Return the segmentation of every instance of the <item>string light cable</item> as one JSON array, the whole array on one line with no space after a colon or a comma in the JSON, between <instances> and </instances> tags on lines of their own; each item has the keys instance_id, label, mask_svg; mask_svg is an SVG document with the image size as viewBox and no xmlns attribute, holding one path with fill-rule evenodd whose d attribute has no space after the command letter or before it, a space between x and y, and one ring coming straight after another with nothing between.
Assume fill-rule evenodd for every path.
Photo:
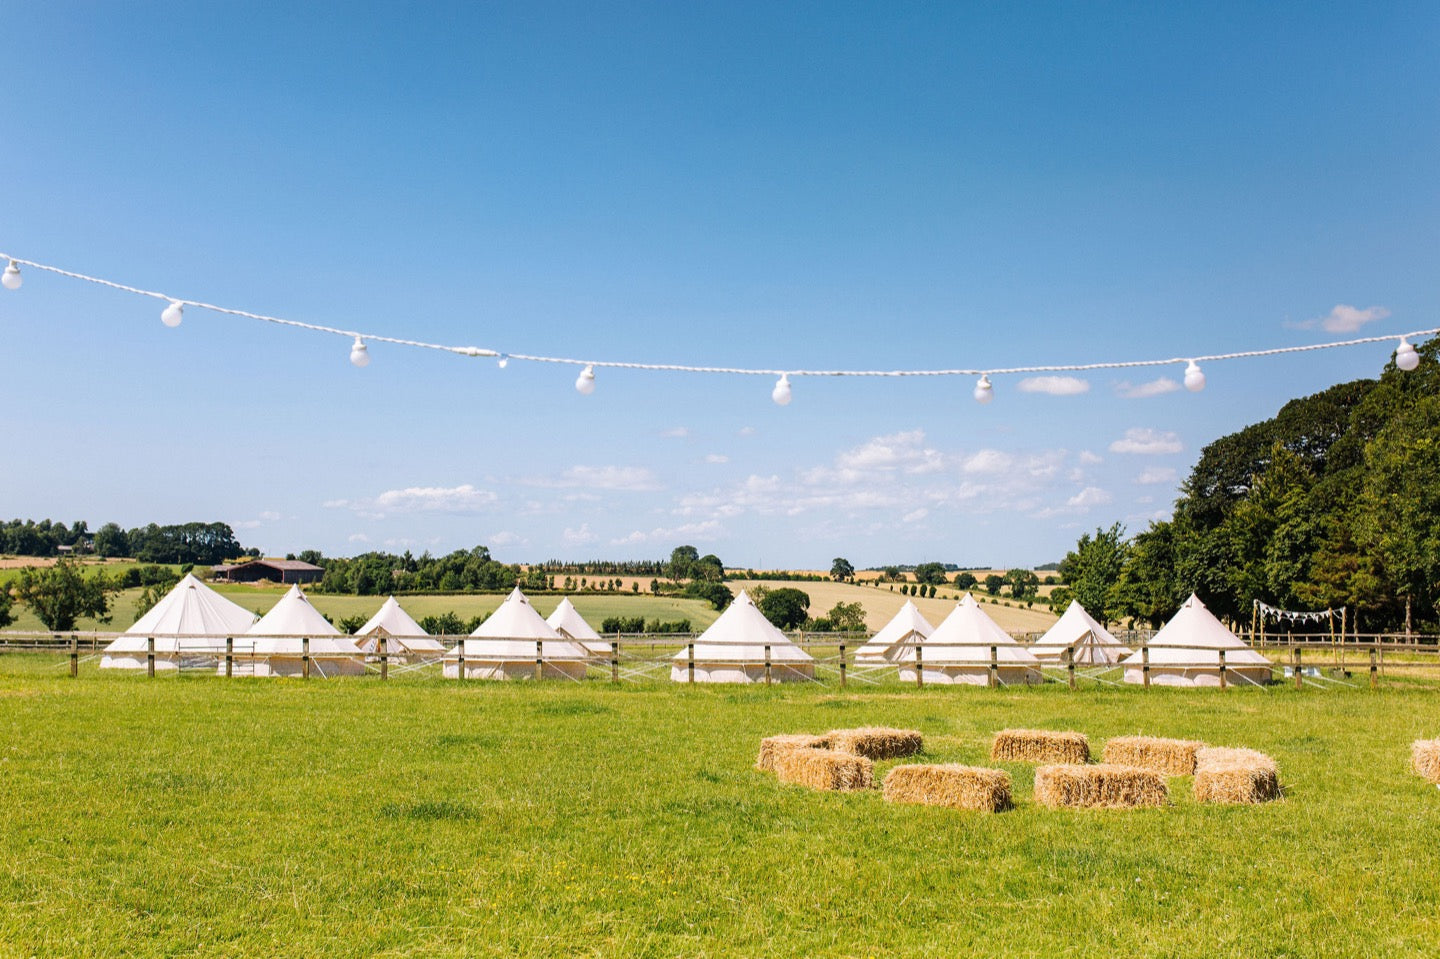
<instances>
[{"instance_id":1,"label":"string light cable","mask_svg":"<svg viewBox=\"0 0 1440 959\"><path fill-rule=\"evenodd\" d=\"M20 266L165 302L160 318L167 327L179 327L185 307L345 338L351 341L350 361L359 368L371 363L367 343L381 343L436 351L474 358L495 358L502 369L512 360L581 367L574 387L583 394L594 393L597 369L779 377L771 394L776 405L788 405L792 398L792 377L979 377L973 392L977 403L988 404L995 396L991 377L1054 373L1074 373L1164 367L1185 364L1182 383L1191 393L1203 390L1207 380L1199 364L1285 355L1398 341L1394 357L1397 367L1408 372L1418 367L1420 356L1409 340L1440 334L1440 328L1319 343L1254 350L1140 360L985 368L916 369L861 369L841 370L748 368L601 360L507 352L482 347L441 344L309 323L177 297L1 253L0 260L7 261L0 283L10 291L21 289L23 277Z\"/></svg>"}]
</instances>

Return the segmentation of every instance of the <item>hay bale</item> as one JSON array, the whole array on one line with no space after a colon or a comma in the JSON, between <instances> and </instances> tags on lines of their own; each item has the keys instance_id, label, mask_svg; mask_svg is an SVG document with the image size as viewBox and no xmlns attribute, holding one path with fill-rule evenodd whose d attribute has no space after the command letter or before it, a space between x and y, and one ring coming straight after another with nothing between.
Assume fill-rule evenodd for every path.
<instances>
[{"instance_id":1,"label":"hay bale","mask_svg":"<svg viewBox=\"0 0 1440 959\"><path fill-rule=\"evenodd\" d=\"M1113 737L1106 742L1103 752L1103 763L1127 766L1159 772L1168 775L1192 775L1195 771L1196 752L1206 746L1205 742L1140 736L1126 737Z\"/></svg>"},{"instance_id":2,"label":"hay bale","mask_svg":"<svg viewBox=\"0 0 1440 959\"><path fill-rule=\"evenodd\" d=\"M1270 756L1253 750L1225 748L1205 748L1197 751L1193 794L1197 802L1258 804L1279 798L1278 767Z\"/></svg>"},{"instance_id":3,"label":"hay bale","mask_svg":"<svg viewBox=\"0 0 1440 959\"><path fill-rule=\"evenodd\" d=\"M1086 764L1090 758L1088 738L1079 732L1014 729L997 732L991 751L991 760L1031 763L1066 764Z\"/></svg>"},{"instance_id":4,"label":"hay bale","mask_svg":"<svg viewBox=\"0 0 1440 959\"><path fill-rule=\"evenodd\" d=\"M1036 769L1034 796L1037 801L1050 808L1127 808L1163 805L1169 797L1165 778L1157 771L1112 764L1094 765L1046 765Z\"/></svg>"},{"instance_id":5,"label":"hay bale","mask_svg":"<svg viewBox=\"0 0 1440 959\"><path fill-rule=\"evenodd\" d=\"M774 771L782 782L805 786L812 789L832 791L851 791L873 788L873 763L865 757L823 749L801 747L781 750L774 754L773 763Z\"/></svg>"},{"instance_id":6,"label":"hay bale","mask_svg":"<svg viewBox=\"0 0 1440 959\"><path fill-rule=\"evenodd\" d=\"M959 809L998 812L1011 807L1011 776L1002 770L948 764L944 765L905 765L894 767L883 782L883 797L888 802L936 805Z\"/></svg>"},{"instance_id":7,"label":"hay bale","mask_svg":"<svg viewBox=\"0 0 1440 959\"><path fill-rule=\"evenodd\" d=\"M783 751L799 748L827 749L830 745L827 737L808 734L787 734L762 738L761 745L756 764L756 769L767 772L774 771L774 761L777 754Z\"/></svg>"},{"instance_id":8,"label":"hay bale","mask_svg":"<svg viewBox=\"0 0 1440 959\"><path fill-rule=\"evenodd\" d=\"M923 737L919 731L879 727L863 727L851 729L834 730L825 735L830 749L862 756L875 761L914 755L923 749Z\"/></svg>"},{"instance_id":9,"label":"hay bale","mask_svg":"<svg viewBox=\"0 0 1440 959\"><path fill-rule=\"evenodd\" d=\"M1415 772L1431 783L1440 784L1440 739L1415 741L1412 745L1412 765Z\"/></svg>"}]
</instances>

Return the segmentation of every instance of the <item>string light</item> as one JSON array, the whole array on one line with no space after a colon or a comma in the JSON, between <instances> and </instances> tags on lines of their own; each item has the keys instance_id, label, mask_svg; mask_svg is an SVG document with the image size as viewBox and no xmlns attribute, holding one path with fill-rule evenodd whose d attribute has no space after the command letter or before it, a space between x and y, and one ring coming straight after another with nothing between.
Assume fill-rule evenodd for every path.
<instances>
[{"instance_id":1,"label":"string light","mask_svg":"<svg viewBox=\"0 0 1440 959\"><path fill-rule=\"evenodd\" d=\"M1395 365L1402 371L1413 371L1419 366L1420 358L1414 346L1410 344L1406 338L1402 337L1395 353Z\"/></svg>"},{"instance_id":2,"label":"string light","mask_svg":"<svg viewBox=\"0 0 1440 959\"><path fill-rule=\"evenodd\" d=\"M172 296L0 253L0 259L8 260L0 284L13 291L22 286L21 265L65 277L167 302L161 316L167 326L179 326L185 305L224 315L254 320L292 328L353 338L351 362L360 367L369 363L366 340L444 352L462 356L495 358L502 369L512 360L583 367L574 384L581 393L588 394L594 390L596 368L714 374L779 376L771 398L782 406L791 399L790 377L888 377L979 376L973 395L980 404L993 400L991 376L1129 370L1186 363L1184 382L1190 392L1202 391L1206 381L1199 363L1277 356L1395 341L1397 333L1298 346L1160 359L1008 367L901 370L785 370L613 361L587 361L568 357L507 353L481 347L440 344L336 328L277 317L191 300L181 301ZM1421 358L1408 339L1440 335L1440 327L1405 332L1395 353L1396 367L1407 372L1416 368Z\"/></svg>"},{"instance_id":3,"label":"string light","mask_svg":"<svg viewBox=\"0 0 1440 959\"><path fill-rule=\"evenodd\" d=\"M1207 378L1196 361L1190 360L1185 370L1183 380L1185 388L1191 392L1201 392L1205 387Z\"/></svg>"}]
</instances>

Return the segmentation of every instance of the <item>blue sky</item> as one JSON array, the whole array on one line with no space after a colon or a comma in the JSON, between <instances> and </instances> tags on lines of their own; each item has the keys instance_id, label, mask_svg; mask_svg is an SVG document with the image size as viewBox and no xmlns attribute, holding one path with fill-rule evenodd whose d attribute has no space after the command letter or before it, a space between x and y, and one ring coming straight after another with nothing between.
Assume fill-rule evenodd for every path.
<instances>
[{"instance_id":1,"label":"blue sky","mask_svg":"<svg viewBox=\"0 0 1440 959\"><path fill-rule=\"evenodd\" d=\"M5 136L0 152L0 251L176 296L331 326L428 341L584 359L787 369L914 369L1102 362L1270 348L1438 326L1440 8L1432 4L1172 5L590 4L51 4L14 5L0 34ZM770 402L771 378L600 370L593 396L574 391L574 368L465 358L373 343L369 368L351 367L348 341L190 310L178 330L161 325L156 302L29 270L22 291L0 291L9 415L1 419L0 515L134 524L221 519L265 551L447 550L486 543L500 559L657 557L686 542L737 566L826 566L839 554L862 566L935 559L969 565L1056 561L1082 532L1120 520L1133 532L1167 511L1204 444L1335 382L1379 373L1387 345L1209 365L1204 393L1137 389L1183 369L1084 375L1085 393L1022 392L1020 377L996 377L994 403L975 404L972 378L798 379L788 408Z\"/></svg>"}]
</instances>

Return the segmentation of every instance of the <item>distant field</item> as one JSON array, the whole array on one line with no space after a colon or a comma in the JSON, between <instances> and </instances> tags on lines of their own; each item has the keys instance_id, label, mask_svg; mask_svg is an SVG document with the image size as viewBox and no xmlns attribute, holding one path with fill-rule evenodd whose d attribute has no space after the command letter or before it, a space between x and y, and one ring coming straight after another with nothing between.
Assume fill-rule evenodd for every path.
<instances>
[{"instance_id":1,"label":"distant field","mask_svg":"<svg viewBox=\"0 0 1440 959\"><path fill-rule=\"evenodd\" d=\"M861 603L865 610L867 627L873 631L883 626L910 598L884 584L873 587L827 581L821 582L775 582L733 581L727 584L735 591L762 586L773 589L785 587L800 589L811 597L810 612L811 616L821 616L838 602ZM1003 628L1015 634L1044 631L1057 620L1041 600L1031 609L986 602L991 598L981 593L974 594L986 613ZM953 609L961 594L952 587L941 587L935 599L917 598L913 600L924 616L934 625L938 625Z\"/></svg>"}]
</instances>

